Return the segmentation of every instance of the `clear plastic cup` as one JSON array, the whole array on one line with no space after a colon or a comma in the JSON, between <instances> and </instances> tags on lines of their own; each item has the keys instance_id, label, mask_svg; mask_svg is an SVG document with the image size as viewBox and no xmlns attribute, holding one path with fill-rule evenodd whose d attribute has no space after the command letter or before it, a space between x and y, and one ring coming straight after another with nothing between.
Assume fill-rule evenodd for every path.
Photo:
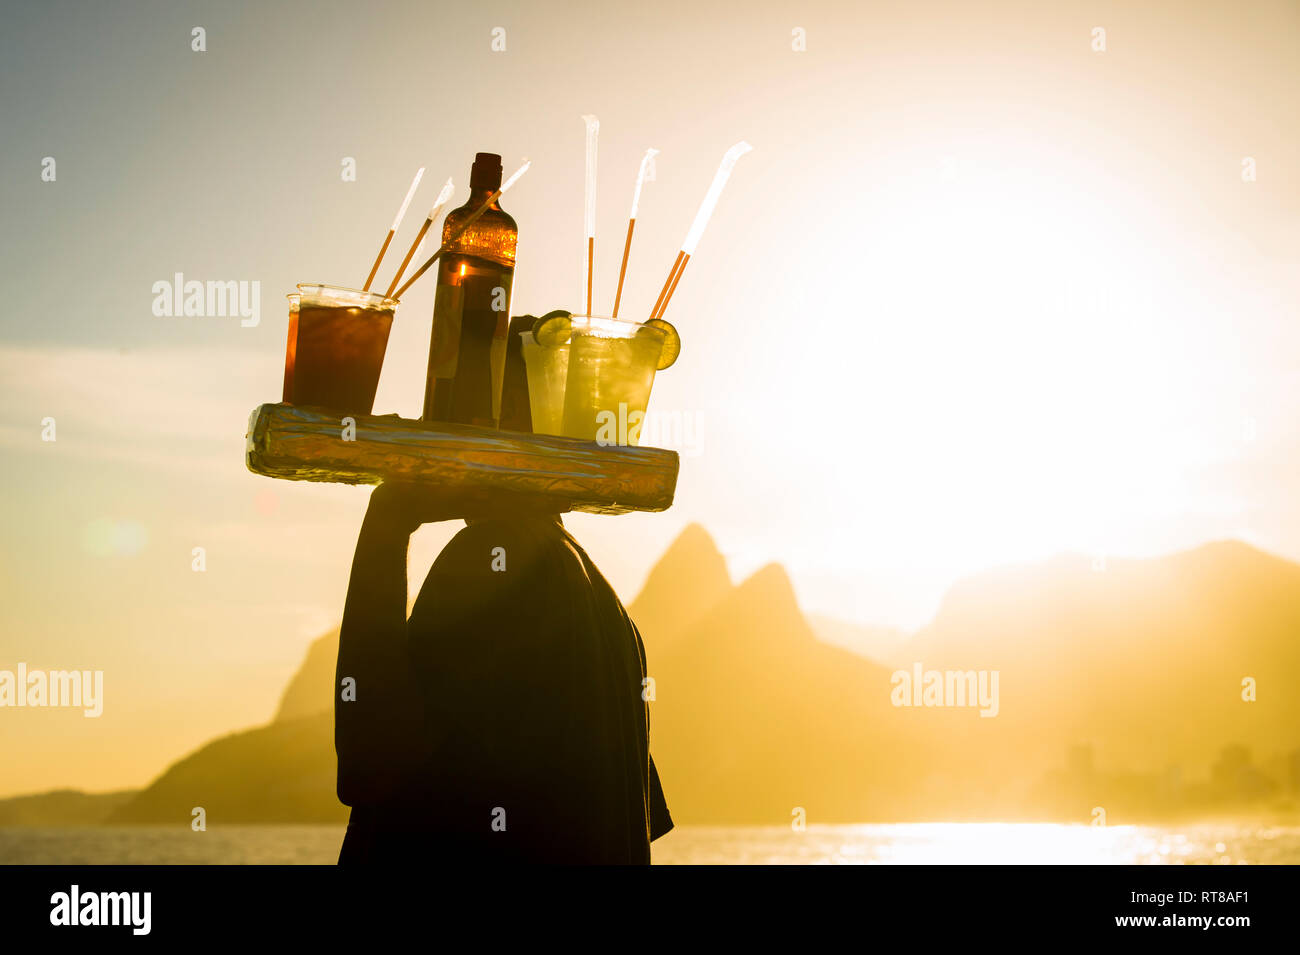
<instances>
[{"instance_id":1,"label":"clear plastic cup","mask_svg":"<svg viewBox=\"0 0 1300 955\"><path fill-rule=\"evenodd\" d=\"M607 318L574 316L572 322L560 434L605 445L637 445L658 364L666 337L664 330L650 325Z\"/></svg>"},{"instance_id":2,"label":"clear plastic cup","mask_svg":"<svg viewBox=\"0 0 1300 955\"><path fill-rule=\"evenodd\" d=\"M294 385L294 373L296 362L296 354L299 312L301 293L296 292L286 295L289 302L289 315L284 378L282 393L282 402L287 403L293 403Z\"/></svg>"},{"instance_id":3,"label":"clear plastic cup","mask_svg":"<svg viewBox=\"0 0 1300 955\"><path fill-rule=\"evenodd\" d=\"M545 347L537 344L531 332L520 333L521 349L525 365L533 434L561 435L566 383L570 348L567 344L556 347Z\"/></svg>"},{"instance_id":4,"label":"clear plastic cup","mask_svg":"<svg viewBox=\"0 0 1300 955\"><path fill-rule=\"evenodd\" d=\"M324 408L342 414L371 414L397 301L378 293L321 285L299 284L299 295L290 295L290 317L283 399L286 403Z\"/></svg>"}]
</instances>

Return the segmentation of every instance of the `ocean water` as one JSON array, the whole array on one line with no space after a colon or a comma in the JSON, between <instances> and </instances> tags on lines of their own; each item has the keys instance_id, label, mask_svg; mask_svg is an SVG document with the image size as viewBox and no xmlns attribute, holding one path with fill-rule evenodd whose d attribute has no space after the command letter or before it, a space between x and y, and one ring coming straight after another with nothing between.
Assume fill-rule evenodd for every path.
<instances>
[{"instance_id":1,"label":"ocean water","mask_svg":"<svg viewBox=\"0 0 1300 955\"><path fill-rule=\"evenodd\" d=\"M653 862L660 864L1300 864L1300 827L1202 825L1186 827L1105 827L1047 824L900 824L896 825L810 825L801 833L786 827L723 827L681 826L653 844ZM212 826L205 832L193 832L187 827L0 828L0 864L334 864L343 835L343 826L296 825L292 826Z\"/></svg>"}]
</instances>

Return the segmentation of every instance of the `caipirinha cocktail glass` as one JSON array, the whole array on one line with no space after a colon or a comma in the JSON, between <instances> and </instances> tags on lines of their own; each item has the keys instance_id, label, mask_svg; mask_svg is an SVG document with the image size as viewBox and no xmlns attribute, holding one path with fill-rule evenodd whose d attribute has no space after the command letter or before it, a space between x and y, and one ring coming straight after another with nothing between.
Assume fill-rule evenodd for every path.
<instances>
[{"instance_id":1,"label":"caipirinha cocktail glass","mask_svg":"<svg viewBox=\"0 0 1300 955\"><path fill-rule=\"evenodd\" d=\"M574 316L568 346L569 355L561 427L561 435L605 444L637 445L656 371L664 346L666 335L662 328L651 325L605 318Z\"/></svg>"}]
</instances>

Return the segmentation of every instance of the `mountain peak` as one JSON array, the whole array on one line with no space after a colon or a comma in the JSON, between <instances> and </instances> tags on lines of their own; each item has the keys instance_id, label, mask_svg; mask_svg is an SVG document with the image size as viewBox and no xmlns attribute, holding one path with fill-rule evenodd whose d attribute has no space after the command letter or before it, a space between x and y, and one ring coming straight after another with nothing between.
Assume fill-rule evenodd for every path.
<instances>
[{"instance_id":1,"label":"mountain peak","mask_svg":"<svg viewBox=\"0 0 1300 955\"><path fill-rule=\"evenodd\" d=\"M798 602L790 576L784 566L776 562L767 563L743 581L738 589L744 591L761 590L784 602L793 603L797 608Z\"/></svg>"},{"instance_id":2,"label":"mountain peak","mask_svg":"<svg viewBox=\"0 0 1300 955\"><path fill-rule=\"evenodd\" d=\"M688 627L726 596L733 588L725 560L710 534L699 523L691 523L684 528L651 570L641 591L628 608L643 636L652 643L660 646Z\"/></svg>"},{"instance_id":3,"label":"mountain peak","mask_svg":"<svg viewBox=\"0 0 1300 955\"><path fill-rule=\"evenodd\" d=\"M727 613L733 616L752 614L766 621L770 625L780 624L779 629L784 639L794 639L805 642L814 635L803 614L789 573L783 565L773 562L765 565L744 580L734 591L726 606Z\"/></svg>"},{"instance_id":4,"label":"mountain peak","mask_svg":"<svg viewBox=\"0 0 1300 955\"><path fill-rule=\"evenodd\" d=\"M677 560L706 558L710 560L722 561L722 556L713 538L701 523L692 522L681 531L661 557L658 563L662 565ZM725 563L722 574L726 575Z\"/></svg>"},{"instance_id":5,"label":"mountain peak","mask_svg":"<svg viewBox=\"0 0 1300 955\"><path fill-rule=\"evenodd\" d=\"M273 722L282 722L330 711L333 703L333 682L338 645L339 631L338 627L314 640L309 646L302 665L286 687Z\"/></svg>"}]
</instances>

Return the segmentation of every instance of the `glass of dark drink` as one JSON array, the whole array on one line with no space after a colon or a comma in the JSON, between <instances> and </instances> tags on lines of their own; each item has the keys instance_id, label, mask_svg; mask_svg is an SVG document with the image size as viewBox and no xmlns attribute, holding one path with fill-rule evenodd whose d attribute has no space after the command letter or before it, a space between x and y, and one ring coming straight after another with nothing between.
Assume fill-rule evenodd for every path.
<instances>
[{"instance_id":1,"label":"glass of dark drink","mask_svg":"<svg viewBox=\"0 0 1300 955\"><path fill-rule=\"evenodd\" d=\"M299 284L299 294L289 296L290 308L283 401L294 405L320 407L340 414L371 414L397 301L378 293L323 285Z\"/></svg>"}]
</instances>

